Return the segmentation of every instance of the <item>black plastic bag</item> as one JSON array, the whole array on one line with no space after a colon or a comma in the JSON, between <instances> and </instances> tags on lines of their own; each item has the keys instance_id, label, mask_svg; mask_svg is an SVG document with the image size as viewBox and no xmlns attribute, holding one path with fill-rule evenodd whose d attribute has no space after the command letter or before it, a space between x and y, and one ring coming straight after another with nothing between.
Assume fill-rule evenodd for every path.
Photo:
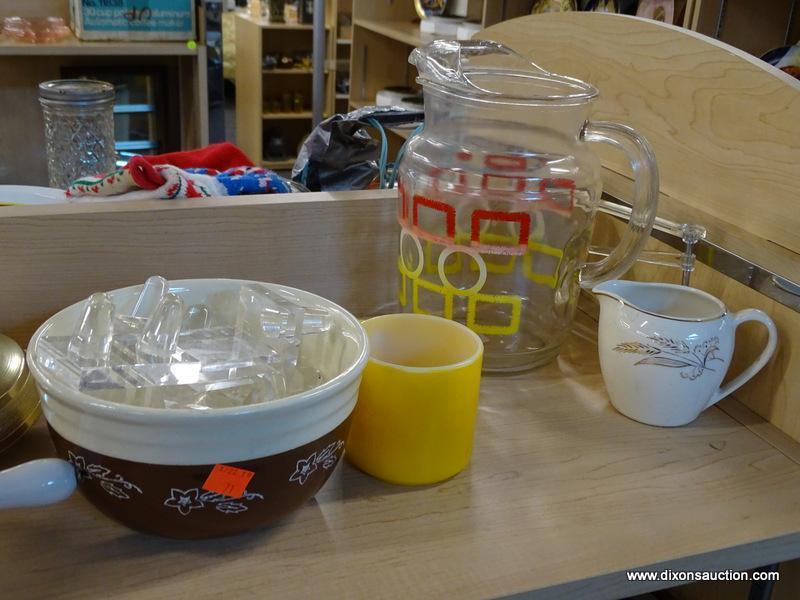
<instances>
[{"instance_id":1,"label":"black plastic bag","mask_svg":"<svg viewBox=\"0 0 800 600\"><path fill-rule=\"evenodd\" d=\"M396 126L418 123L423 120L423 112L411 111L396 107L365 107L349 113L335 115L320 123L304 141L292 171L292 178L312 191L334 191L366 189L379 175L380 141L373 139L368 130L367 119L373 119L383 126Z\"/></svg>"}]
</instances>

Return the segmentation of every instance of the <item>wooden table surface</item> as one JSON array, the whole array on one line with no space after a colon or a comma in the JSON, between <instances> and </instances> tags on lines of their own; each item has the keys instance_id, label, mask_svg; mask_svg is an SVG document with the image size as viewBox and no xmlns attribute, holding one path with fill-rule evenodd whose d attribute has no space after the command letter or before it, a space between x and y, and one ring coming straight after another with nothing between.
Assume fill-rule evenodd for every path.
<instances>
[{"instance_id":1,"label":"wooden table surface","mask_svg":"<svg viewBox=\"0 0 800 600\"><path fill-rule=\"evenodd\" d=\"M176 541L137 534L103 516L78 494L54 507L0 511L0 589L7 598L263 598L484 598L536 591L540 596L617 597L671 585L665 583L633 584L626 581L625 571L632 568L743 569L800 556L800 471L798 445L784 439L777 430L743 410L734 418L718 407L707 411L691 426L673 429L655 428L630 421L607 404L590 327L574 335L556 363L524 375L484 377L475 449L470 468L441 485L410 488L382 484L344 463L316 498L279 526L235 537L208 541ZM53 451L41 424L18 446L0 457L0 469Z\"/></svg>"}]
</instances>

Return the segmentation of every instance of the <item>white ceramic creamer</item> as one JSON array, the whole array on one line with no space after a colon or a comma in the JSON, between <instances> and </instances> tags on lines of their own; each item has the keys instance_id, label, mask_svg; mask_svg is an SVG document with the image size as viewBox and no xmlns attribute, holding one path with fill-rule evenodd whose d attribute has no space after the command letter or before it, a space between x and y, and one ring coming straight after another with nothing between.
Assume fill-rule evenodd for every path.
<instances>
[{"instance_id":1,"label":"white ceramic creamer","mask_svg":"<svg viewBox=\"0 0 800 600\"><path fill-rule=\"evenodd\" d=\"M719 299L703 291L679 285L615 280L602 283L593 288L601 306L598 341L601 370L613 406L626 416L647 424L661 426L680 426L691 422L704 410L736 390L750 379L768 362L776 349L777 333L773 321L762 311L751 308L731 314ZM735 335L738 325L748 321L758 321L768 329L767 345L757 359L740 374L724 386L720 386L729 368L735 345Z\"/></svg>"}]
</instances>

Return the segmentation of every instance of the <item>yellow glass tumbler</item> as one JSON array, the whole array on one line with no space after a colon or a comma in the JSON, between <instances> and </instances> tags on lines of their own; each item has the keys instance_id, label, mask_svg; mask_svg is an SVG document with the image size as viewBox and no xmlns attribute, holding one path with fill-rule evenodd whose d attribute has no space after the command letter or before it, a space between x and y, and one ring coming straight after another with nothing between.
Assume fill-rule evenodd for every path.
<instances>
[{"instance_id":1,"label":"yellow glass tumbler","mask_svg":"<svg viewBox=\"0 0 800 600\"><path fill-rule=\"evenodd\" d=\"M459 323L436 316L408 313L380 316L362 322L370 343L370 358L363 374L358 401L352 416L346 456L356 467L377 478L396 484L415 485L435 483L454 476L466 467L471 456L478 402L483 351L483 344L478 335Z\"/></svg>"}]
</instances>

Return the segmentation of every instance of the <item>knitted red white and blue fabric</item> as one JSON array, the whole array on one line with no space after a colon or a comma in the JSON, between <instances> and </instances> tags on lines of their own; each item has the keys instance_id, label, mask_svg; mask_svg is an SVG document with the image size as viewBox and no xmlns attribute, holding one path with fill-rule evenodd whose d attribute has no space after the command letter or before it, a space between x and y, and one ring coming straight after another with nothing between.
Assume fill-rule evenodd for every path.
<instances>
[{"instance_id":1,"label":"knitted red white and blue fabric","mask_svg":"<svg viewBox=\"0 0 800 600\"><path fill-rule=\"evenodd\" d=\"M152 165L142 157L138 156L131 159L125 167L100 175L80 178L72 183L66 191L67 196L73 203L101 197L105 200L169 199L254 194L286 193L292 190L285 180L273 172L262 168L245 166L231 168L221 172L211 168L182 169L172 165Z\"/></svg>"}]
</instances>

